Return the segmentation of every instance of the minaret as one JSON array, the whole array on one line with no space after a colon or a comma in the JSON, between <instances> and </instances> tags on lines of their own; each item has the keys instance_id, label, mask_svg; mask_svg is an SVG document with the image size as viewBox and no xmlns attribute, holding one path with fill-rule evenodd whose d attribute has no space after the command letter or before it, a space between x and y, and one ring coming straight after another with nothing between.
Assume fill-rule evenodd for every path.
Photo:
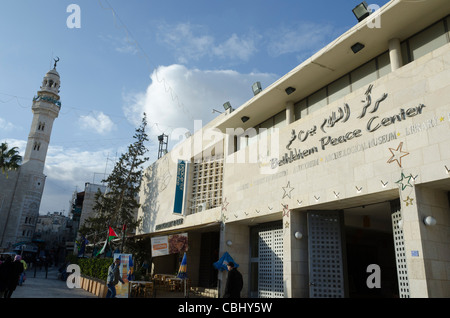
<instances>
[{"instance_id":1,"label":"minaret","mask_svg":"<svg viewBox=\"0 0 450 318\"><path fill-rule=\"evenodd\" d=\"M61 106L59 94L60 82L60 77L55 67L59 59L55 61L54 68L45 75L39 91L33 99L32 107L33 117L23 162L18 171L12 171L8 179L0 176L0 249L11 249L16 243L32 241L39 213L40 205L45 183L44 167L54 120L58 117Z\"/></svg>"},{"instance_id":2,"label":"minaret","mask_svg":"<svg viewBox=\"0 0 450 318\"><path fill-rule=\"evenodd\" d=\"M43 80L42 85L33 100L32 108L33 118L27 144L22 167L28 171L32 171L36 173L43 173L47 153L54 120L57 118L61 107L59 92L60 84L60 77L56 69L56 65L60 58L55 61L54 68L46 73Z\"/></svg>"}]
</instances>

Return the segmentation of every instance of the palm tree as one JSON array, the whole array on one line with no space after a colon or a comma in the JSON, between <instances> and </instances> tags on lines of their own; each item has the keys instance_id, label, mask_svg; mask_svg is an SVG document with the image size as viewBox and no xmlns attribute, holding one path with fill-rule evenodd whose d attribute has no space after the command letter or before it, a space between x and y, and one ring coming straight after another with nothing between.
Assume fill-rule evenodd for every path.
<instances>
[{"instance_id":1,"label":"palm tree","mask_svg":"<svg viewBox=\"0 0 450 318\"><path fill-rule=\"evenodd\" d=\"M8 171L17 170L20 166L21 160L22 162L22 157L20 156L18 151L18 147L13 147L9 150L7 143L2 143L0 147L0 167L2 174L6 174L6 177L8 177Z\"/></svg>"}]
</instances>

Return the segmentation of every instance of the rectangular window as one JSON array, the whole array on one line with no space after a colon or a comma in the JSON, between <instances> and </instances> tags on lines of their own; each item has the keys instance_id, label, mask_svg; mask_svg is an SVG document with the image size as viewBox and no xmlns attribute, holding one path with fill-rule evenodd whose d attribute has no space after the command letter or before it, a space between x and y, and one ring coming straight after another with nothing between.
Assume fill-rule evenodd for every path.
<instances>
[{"instance_id":1,"label":"rectangular window","mask_svg":"<svg viewBox=\"0 0 450 318\"><path fill-rule=\"evenodd\" d=\"M411 58L409 52L409 45L407 40L401 43L401 53L402 57L403 65L405 65L411 62Z\"/></svg>"},{"instance_id":2,"label":"rectangular window","mask_svg":"<svg viewBox=\"0 0 450 318\"><path fill-rule=\"evenodd\" d=\"M378 77L379 78L380 78L390 73L391 71L391 66L389 52L387 52L377 57Z\"/></svg>"},{"instance_id":3,"label":"rectangular window","mask_svg":"<svg viewBox=\"0 0 450 318\"><path fill-rule=\"evenodd\" d=\"M274 117L272 117L260 124L258 128L258 138L259 142L258 147L258 153L259 155L263 155L270 156L271 146L270 148L271 142L271 135L273 134L274 124L273 126L274 121Z\"/></svg>"},{"instance_id":4,"label":"rectangular window","mask_svg":"<svg viewBox=\"0 0 450 318\"><path fill-rule=\"evenodd\" d=\"M449 44L450 40L450 16L448 16L445 21L445 24L447 36L447 41Z\"/></svg>"},{"instance_id":5,"label":"rectangular window","mask_svg":"<svg viewBox=\"0 0 450 318\"><path fill-rule=\"evenodd\" d=\"M266 129L268 135L270 135L272 133L273 125L273 117L270 118L259 125L259 128L262 129ZM258 131L259 133L261 132L259 131Z\"/></svg>"},{"instance_id":6,"label":"rectangular window","mask_svg":"<svg viewBox=\"0 0 450 318\"><path fill-rule=\"evenodd\" d=\"M353 91L365 86L374 81L378 78L376 64L376 60L372 60L367 63L359 67L358 68L351 72L352 90Z\"/></svg>"},{"instance_id":7,"label":"rectangular window","mask_svg":"<svg viewBox=\"0 0 450 318\"><path fill-rule=\"evenodd\" d=\"M412 61L416 60L421 57L434 50L446 44L447 42L447 37L445 27L443 21L437 23L417 34L409 39L409 47Z\"/></svg>"},{"instance_id":8,"label":"rectangular window","mask_svg":"<svg viewBox=\"0 0 450 318\"><path fill-rule=\"evenodd\" d=\"M350 89L350 82L349 77L350 76L346 75L345 76L339 79L332 83L328 86L328 103L331 103L336 100L343 97L351 92Z\"/></svg>"},{"instance_id":9,"label":"rectangular window","mask_svg":"<svg viewBox=\"0 0 450 318\"><path fill-rule=\"evenodd\" d=\"M286 120L286 111L282 111L274 116L274 128L281 128L285 126Z\"/></svg>"},{"instance_id":10,"label":"rectangular window","mask_svg":"<svg viewBox=\"0 0 450 318\"><path fill-rule=\"evenodd\" d=\"M45 122L39 122L38 129L40 131L44 131L45 126Z\"/></svg>"},{"instance_id":11,"label":"rectangular window","mask_svg":"<svg viewBox=\"0 0 450 318\"><path fill-rule=\"evenodd\" d=\"M309 114L327 105L327 95L326 86L315 93L308 97L308 112Z\"/></svg>"},{"instance_id":12,"label":"rectangular window","mask_svg":"<svg viewBox=\"0 0 450 318\"><path fill-rule=\"evenodd\" d=\"M248 145L251 145L257 142L258 138L259 125L254 128L251 128L247 130L248 132Z\"/></svg>"},{"instance_id":13,"label":"rectangular window","mask_svg":"<svg viewBox=\"0 0 450 318\"><path fill-rule=\"evenodd\" d=\"M294 108L295 120L299 120L300 118L304 118L308 113L307 103L307 99L304 99L299 102L295 104Z\"/></svg>"},{"instance_id":14,"label":"rectangular window","mask_svg":"<svg viewBox=\"0 0 450 318\"><path fill-rule=\"evenodd\" d=\"M248 143L247 137L248 137L245 133L241 134L243 135L237 136L237 151L239 151L247 147Z\"/></svg>"}]
</instances>

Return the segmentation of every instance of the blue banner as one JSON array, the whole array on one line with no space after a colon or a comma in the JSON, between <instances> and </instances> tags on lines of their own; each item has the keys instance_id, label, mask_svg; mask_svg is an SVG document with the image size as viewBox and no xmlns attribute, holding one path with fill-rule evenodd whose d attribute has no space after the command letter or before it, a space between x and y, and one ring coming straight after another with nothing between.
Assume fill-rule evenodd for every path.
<instances>
[{"instance_id":1,"label":"blue banner","mask_svg":"<svg viewBox=\"0 0 450 318\"><path fill-rule=\"evenodd\" d=\"M182 212L183 201L184 193L185 178L186 170L186 165L185 161L179 161L178 164L177 171L176 184L175 195L174 208L173 212L179 214L183 213Z\"/></svg>"}]
</instances>

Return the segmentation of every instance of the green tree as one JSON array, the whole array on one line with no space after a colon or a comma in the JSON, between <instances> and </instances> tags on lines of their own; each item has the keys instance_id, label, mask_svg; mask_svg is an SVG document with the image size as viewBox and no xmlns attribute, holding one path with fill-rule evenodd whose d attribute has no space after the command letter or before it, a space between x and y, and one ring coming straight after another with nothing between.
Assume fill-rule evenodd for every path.
<instances>
[{"instance_id":1,"label":"green tree","mask_svg":"<svg viewBox=\"0 0 450 318\"><path fill-rule=\"evenodd\" d=\"M93 217L87 219L85 224L80 228L79 232L86 237L87 235L90 241L101 240L106 239L108 227L110 225L121 238L123 233L120 231L125 224L128 229L136 229L142 220L136 219L136 213L140 205L138 199L143 169L142 165L149 159L143 155L148 151L144 143L149 140L145 131L147 124L146 116L145 112L141 124L135 131L134 142L128 146L128 151L122 155L116 163L110 175L105 179L101 181L106 183L106 190L104 194L99 190L96 194L96 201L93 207L95 214Z\"/></svg>"},{"instance_id":2,"label":"green tree","mask_svg":"<svg viewBox=\"0 0 450 318\"><path fill-rule=\"evenodd\" d=\"M0 147L0 167L2 174L5 174L7 178L8 176L8 171L16 170L19 168L22 161L22 157L20 156L18 152L17 147L15 147L8 149L8 144L6 143L2 143Z\"/></svg>"}]
</instances>

